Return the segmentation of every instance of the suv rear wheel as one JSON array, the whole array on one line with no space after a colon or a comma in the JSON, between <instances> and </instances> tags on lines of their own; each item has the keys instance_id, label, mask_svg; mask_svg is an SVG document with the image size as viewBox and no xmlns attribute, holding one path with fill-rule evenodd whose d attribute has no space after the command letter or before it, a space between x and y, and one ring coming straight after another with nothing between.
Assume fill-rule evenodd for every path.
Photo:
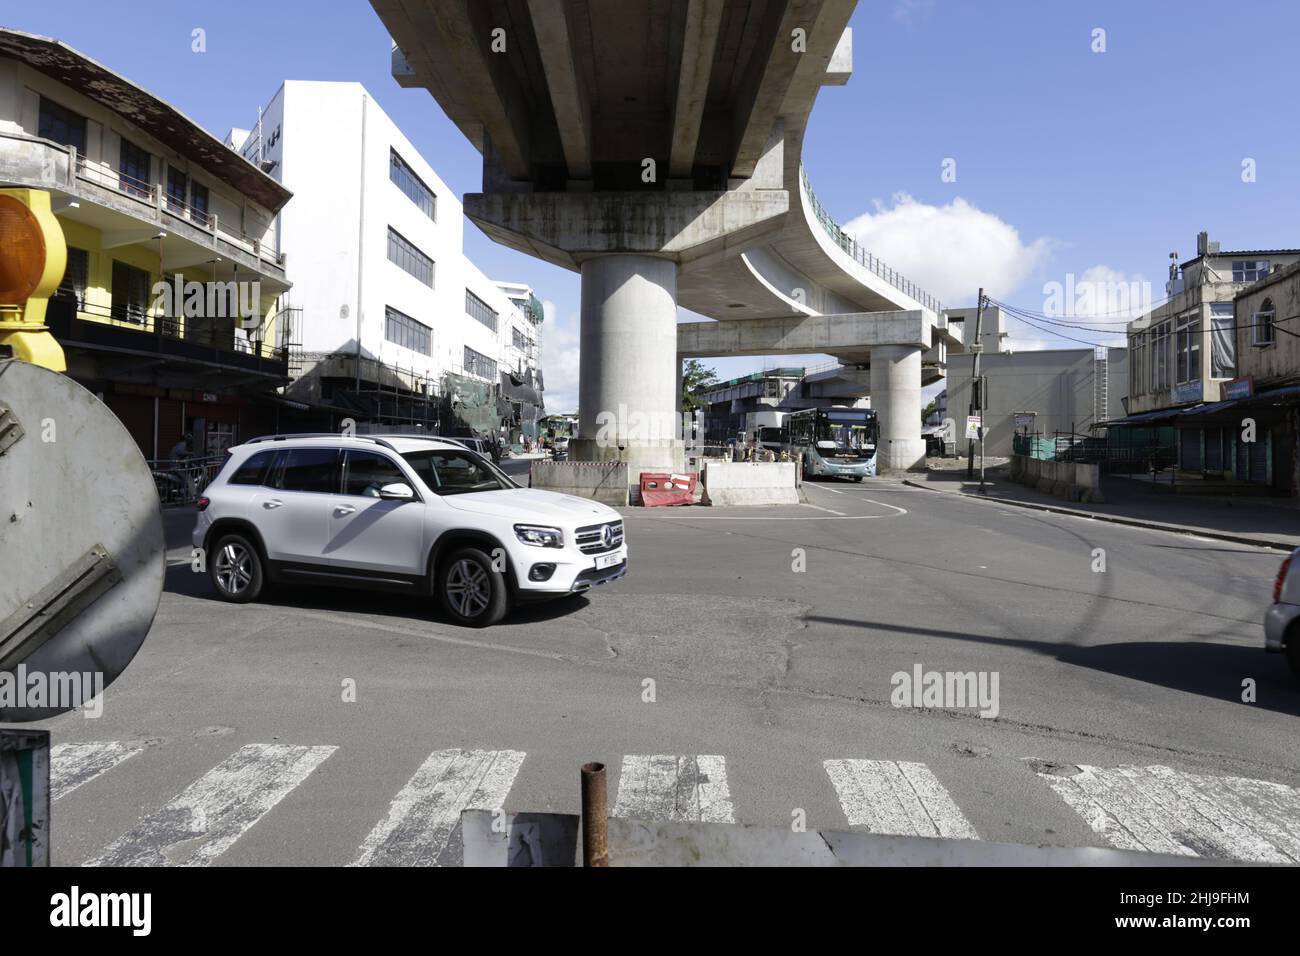
<instances>
[{"instance_id":1,"label":"suv rear wheel","mask_svg":"<svg viewBox=\"0 0 1300 956\"><path fill-rule=\"evenodd\" d=\"M502 572L494 570L490 556L479 548L467 547L456 550L439 563L437 586L443 606L456 622L470 627L485 627L499 622L506 614L508 607L508 591L505 576Z\"/></svg>"},{"instance_id":2,"label":"suv rear wheel","mask_svg":"<svg viewBox=\"0 0 1300 956\"><path fill-rule=\"evenodd\" d=\"M264 582L264 573L260 555L255 545L243 534L232 533L219 536L208 564L210 577L221 598L232 603L247 603L256 599L262 591Z\"/></svg>"}]
</instances>

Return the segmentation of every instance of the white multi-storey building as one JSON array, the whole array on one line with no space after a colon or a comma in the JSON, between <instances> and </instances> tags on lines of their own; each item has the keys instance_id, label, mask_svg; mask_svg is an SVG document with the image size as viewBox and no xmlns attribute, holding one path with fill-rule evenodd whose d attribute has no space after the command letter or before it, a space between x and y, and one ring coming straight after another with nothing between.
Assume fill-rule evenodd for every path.
<instances>
[{"instance_id":1,"label":"white multi-storey building","mask_svg":"<svg viewBox=\"0 0 1300 956\"><path fill-rule=\"evenodd\" d=\"M282 212L277 235L294 288L292 307L299 310L300 361L293 396L367 414L385 424L421 420L419 397L443 401L443 408L482 408L482 414L455 417L481 430L512 400L517 424L536 417L536 409L520 412L521 396L531 391L540 405L539 348L541 309L528 286L494 283L463 255L464 216L457 197L360 83L286 80L249 129L232 129L226 143L291 190L295 201Z\"/></svg>"}]
</instances>

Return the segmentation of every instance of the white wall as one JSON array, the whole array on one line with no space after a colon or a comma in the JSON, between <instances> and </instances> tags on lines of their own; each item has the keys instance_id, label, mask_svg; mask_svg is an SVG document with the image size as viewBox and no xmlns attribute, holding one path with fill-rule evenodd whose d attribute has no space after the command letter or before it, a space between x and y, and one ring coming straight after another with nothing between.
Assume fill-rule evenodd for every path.
<instances>
[{"instance_id":1,"label":"white wall","mask_svg":"<svg viewBox=\"0 0 1300 956\"><path fill-rule=\"evenodd\" d=\"M1003 456L1011 454L1015 412L1036 412L1036 430L1050 436L1055 430L1086 433L1094 413L1094 352L1093 348L986 353L981 359L981 373L989 382L985 413L985 445L988 456ZM969 409L972 367L969 355L962 355L949 364L947 378L947 414L957 422L959 449L965 449L964 426ZM1127 349L1109 349L1108 353L1109 415L1113 418L1123 416L1122 400L1127 390Z\"/></svg>"},{"instance_id":2,"label":"white wall","mask_svg":"<svg viewBox=\"0 0 1300 956\"><path fill-rule=\"evenodd\" d=\"M281 250L287 254L287 273L294 283L293 304L302 308L301 344L306 352L353 351L360 308L362 354L434 379L444 371L462 371L465 345L511 368L511 322L529 327L503 293L462 254L464 220L461 202L360 84L288 80L262 113L262 137L267 143L278 126L281 135L263 156L278 163L272 173L295 193L282 215ZM385 311L389 305L432 329L432 356L385 340ZM433 289L387 259L389 226L436 262ZM394 149L437 196L435 222L390 179L390 149ZM465 313L466 287L500 313L496 333Z\"/></svg>"}]
</instances>

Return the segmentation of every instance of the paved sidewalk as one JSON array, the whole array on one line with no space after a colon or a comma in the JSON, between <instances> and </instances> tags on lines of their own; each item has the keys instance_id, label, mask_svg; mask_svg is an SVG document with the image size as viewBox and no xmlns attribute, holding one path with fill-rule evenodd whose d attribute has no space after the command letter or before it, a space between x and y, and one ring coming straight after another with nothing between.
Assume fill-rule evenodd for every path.
<instances>
[{"instance_id":1,"label":"paved sidewalk","mask_svg":"<svg viewBox=\"0 0 1300 956\"><path fill-rule=\"evenodd\" d=\"M1104 503L1070 502L1010 481L1005 467L986 472L987 497L1000 503L1093 518L1112 522L1199 535L1212 538L1289 550L1300 547L1300 511L1290 499L1278 500L1225 496L1204 496L1164 494L1141 487L1137 482L1110 476L1103 477ZM927 472L909 476L904 483L919 488L978 497L978 478L967 482L964 469Z\"/></svg>"}]
</instances>

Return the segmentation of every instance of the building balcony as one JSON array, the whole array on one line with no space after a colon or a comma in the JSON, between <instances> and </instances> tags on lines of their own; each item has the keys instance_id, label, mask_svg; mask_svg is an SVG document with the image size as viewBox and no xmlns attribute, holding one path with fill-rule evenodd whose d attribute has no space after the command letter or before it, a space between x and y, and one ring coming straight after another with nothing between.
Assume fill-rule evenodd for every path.
<instances>
[{"instance_id":1,"label":"building balcony","mask_svg":"<svg viewBox=\"0 0 1300 956\"><path fill-rule=\"evenodd\" d=\"M182 388L214 391L265 390L284 385L288 377L288 349L274 347L270 343L246 339L237 332L234 319L210 320L177 318L122 310L107 310L58 295L49 301L46 323L69 357L69 373L80 380L127 381L167 388Z\"/></svg>"},{"instance_id":2,"label":"building balcony","mask_svg":"<svg viewBox=\"0 0 1300 956\"><path fill-rule=\"evenodd\" d=\"M46 190L51 192L54 210L59 218L83 223L99 230L105 238L104 248L156 241L165 271L176 271L203 263L214 278L227 278L237 272L245 279L261 279L272 293L290 287L285 278L284 258L272 245L245 233L239 224L221 220L217 214L195 208L167 194L163 184L135 179L109 164L89 162L73 148L17 133L0 132L0 184Z\"/></svg>"}]
</instances>

